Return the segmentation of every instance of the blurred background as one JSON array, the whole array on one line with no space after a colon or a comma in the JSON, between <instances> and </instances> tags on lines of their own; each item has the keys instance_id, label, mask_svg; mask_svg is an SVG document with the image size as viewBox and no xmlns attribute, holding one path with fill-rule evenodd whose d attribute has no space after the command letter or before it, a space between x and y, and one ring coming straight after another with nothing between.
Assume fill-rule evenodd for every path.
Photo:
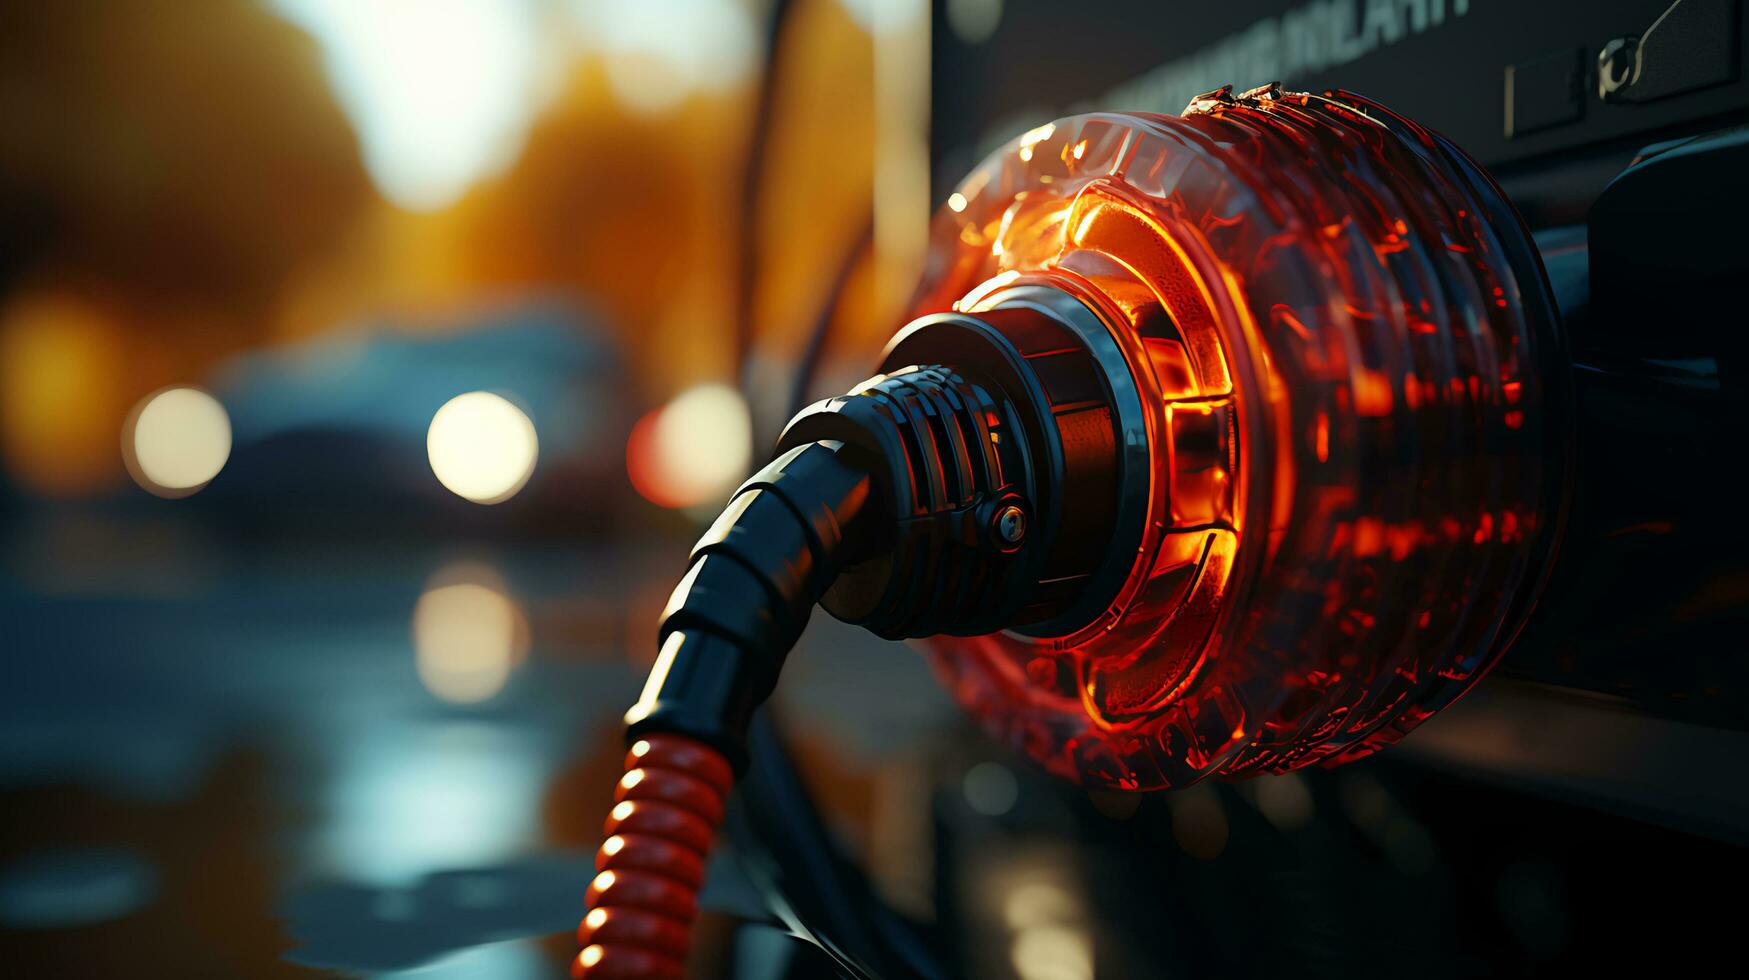
<instances>
[{"instance_id":1,"label":"blurred background","mask_svg":"<svg viewBox=\"0 0 1749 980\"><path fill-rule=\"evenodd\" d=\"M793 367L824 317L830 340L812 354L822 391L860 378L907 298L927 215L927 5L743 0L124 0L0 6L0 617L6 681L0 685L0 919L6 960L35 975L279 976L333 972L518 978L562 975L619 756L617 721L652 658L655 620L699 530L788 412ZM887 652L845 629L855 650Z\"/></svg>"},{"instance_id":2,"label":"blurred background","mask_svg":"<svg viewBox=\"0 0 1749 980\"><path fill-rule=\"evenodd\" d=\"M562 977L621 752L617 721L653 657L654 624L693 539L797 404L859 381L904 312L932 210L982 150L1178 51L1172 18L1202 17L1201 36L1241 29L1258 11L1133 3L1093 12L1004 0L14 0L0 4L0 929L0 958L23 975ZM820 617L794 658L773 714L826 832L954 974L1023 980L1256 972L1370 973L1412 955L1432 974L1524 971L1591 960L1666 887L1671 864L1743 863L1716 810L1624 804L1600 809L1501 779L1549 730L1521 728L1512 688L1428 736L1424 754L1135 802L1060 788L966 727L916 654ZM712 868L700 975L828 976L820 959L773 917L732 855ZM1258 68L1227 57L1157 85L1158 109ZM1665 891L1667 913L1699 929L1708 919ZM1607 869L1588 859L1608 840L1623 850ZM1645 738L1604 727L1570 739Z\"/></svg>"}]
</instances>

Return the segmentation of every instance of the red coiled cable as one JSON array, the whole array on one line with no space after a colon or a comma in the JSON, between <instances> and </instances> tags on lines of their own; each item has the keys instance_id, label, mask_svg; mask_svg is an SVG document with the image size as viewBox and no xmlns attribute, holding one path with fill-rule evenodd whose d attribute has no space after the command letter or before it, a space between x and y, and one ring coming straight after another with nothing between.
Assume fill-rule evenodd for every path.
<instances>
[{"instance_id":1,"label":"red coiled cable","mask_svg":"<svg viewBox=\"0 0 1749 980\"><path fill-rule=\"evenodd\" d=\"M680 735L651 735L634 742L625 759L626 772L617 786L614 806L604 826L605 839L595 860L598 873L586 893L588 911L577 932L583 949L572 965L572 976L581 980L619 980L623 978L682 979L698 891L704 878L706 860L734 777L726 757L714 748Z\"/></svg>"}]
</instances>

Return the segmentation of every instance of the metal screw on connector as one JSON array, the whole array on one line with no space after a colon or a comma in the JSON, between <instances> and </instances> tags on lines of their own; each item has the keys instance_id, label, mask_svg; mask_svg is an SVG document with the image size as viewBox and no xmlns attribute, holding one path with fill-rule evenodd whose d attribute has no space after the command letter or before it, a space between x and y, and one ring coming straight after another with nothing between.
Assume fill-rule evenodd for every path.
<instances>
[{"instance_id":1,"label":"metal screw on connector","mask_svg":"<svg viewBox=\"0 0 1749 980\"><path fill-rule=\"evenodd\" d=\"M1023 541L1027 528L1027 520L1025 512L1017 505L1009 504L999 509L995 515L993 522L996 535L1000 543L1009 547L1016 547Z\"/></svg>"}]
</instances>

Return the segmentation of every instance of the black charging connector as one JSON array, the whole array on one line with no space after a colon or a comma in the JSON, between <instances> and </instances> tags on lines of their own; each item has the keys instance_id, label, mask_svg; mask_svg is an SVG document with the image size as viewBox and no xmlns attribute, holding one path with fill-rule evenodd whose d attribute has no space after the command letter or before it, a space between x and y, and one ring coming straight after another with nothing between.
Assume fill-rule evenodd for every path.
<instances>
[{"instance_id":1,"label":"black charging connector","mask_svg":"<svg viewBox=\"0 0 1749 980\"><path fill-rule=\"evenodd\" d=\"M641 699L626 716L631 739L656 731L687 735L720 749L739 770L745 759L744 734L753 710L769 696L782 664L817 602L838 618L891 638L980 634L1008 628L1062 635L1093 621L1126 573L1146 504L1147 442L1138 396L1124 360L1101 320L1060 290L1022 286L994 299L986 311L926 316L898 334L886 353L884 371L849 394L818 403L799 414L780 437L778 458L743 485L693 551L690 565L662 617L659 656Z\"/></svg>"},{"instance_id":2,"label":"black charging connector","mask_svg":"<svg viewBox=\"0 0 1749 980\"><path fill-rule=\"evenodd\" d=\"M837 617L891 638L986 633L1013 627L1058 636L1090 624L1104 611L1133 559L1149 492L1148 439L1128 365L1102 321L1068 293L1037 286L1016 288L975 313L926 316L900 333L888 350L884 372L848 395L818 403L797 416L780 439L778 457L740 488L695 549L659 627L660 653L639 702L627 713L629 751L590 890L573 976L680 976L710 840L721 821L733 777L748 767L748 731L817 602Z\"/></svg>"}]
</instances>

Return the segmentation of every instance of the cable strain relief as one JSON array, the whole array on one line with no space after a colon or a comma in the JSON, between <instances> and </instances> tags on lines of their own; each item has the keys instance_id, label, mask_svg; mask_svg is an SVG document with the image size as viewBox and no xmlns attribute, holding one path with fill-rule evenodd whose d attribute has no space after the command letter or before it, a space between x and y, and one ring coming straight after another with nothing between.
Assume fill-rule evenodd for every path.
<instances>
[{"instance_id":1,"label":"cable strain relief","mask_svg":"<svg viewBox=\"0 0 1749 980\"><path fill-rule=\"evenodd\" d=\"M659 654L641 697L625 717L632 738L656 731L683 734L719 748L739 769L746 760L745 734L753 711L770 695L787 654L806 625L812 609L840 572L840 556L865 546L866 529L887 523L864 513L871 501L869 474L840 458L840 443L802 445L785 452L745 483L693 549L691 564L664 611L658 631Z\"/></svg>"},{"instance_id":2,"label":"cable strain relief","mask_svg":"<svg viewBox=\"0 0 1749 980\"><path fill-rule=\"evenodd\" d=\"M779 440L780 448L827 440L843 442L846 457L868 469L891 535L869 559L848 565L821 603L833 615L891 638L982 634L1009 629L1063 636L1097 619L1127 574L1145 516L1149 490L1146 425L1127 362L1098 315L1065 292L1033 287L1010 290L1011 302L985 310L927 315L903 329L888 348L883 371L845 396L818 402L795 417Z\"/></svg>"}]
</instances>

